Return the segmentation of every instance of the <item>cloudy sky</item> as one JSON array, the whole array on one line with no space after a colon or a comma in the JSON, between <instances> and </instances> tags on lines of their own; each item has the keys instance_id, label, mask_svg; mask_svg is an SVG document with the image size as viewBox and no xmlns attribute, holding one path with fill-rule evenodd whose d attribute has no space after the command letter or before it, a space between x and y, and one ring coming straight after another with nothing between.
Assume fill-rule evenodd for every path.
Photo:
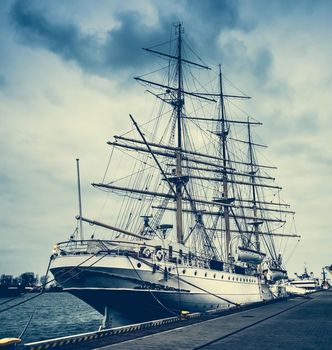
<instances>
[{"instance_id":1,"label":"cloudy sky","mask_svg":"<svg viewBox=\"0 0 332 350\"><path fill-rule=\"evenodd\" d=\"M81 158L82 187L85 211L93 218L101 206L98 193L88 184L101 180L109 156L108 139L130 127L128 112L141 116L149 104L142 88L131 79L149 68L149 58L140 48L168 40L172 23L181 20L185 27L185 34L201 57L212 66L221 62L226 76L253 98L248 107L251 114L264 123L259 136L269 145L268 154L270 160L279 168L275 174L284 189L283 197L295 209L297 230L302 236L300 243L293 242L290 247L288 267L291 272L302 271L305 261L311 270L319 274L321 266L332 263L332 238L330 226L332 203L332 72L331 68L332 6L330 1L288 1L278 0L208 1L188 0L150 1L146 0L124 1L61 0L57 1L4 1L0 1L0 58L0 273L17 274L24 271L44 272L54 243L66 239L75 227L74 217L77 213L77 202L75 158Z\"/></svg>"}]
</instances>

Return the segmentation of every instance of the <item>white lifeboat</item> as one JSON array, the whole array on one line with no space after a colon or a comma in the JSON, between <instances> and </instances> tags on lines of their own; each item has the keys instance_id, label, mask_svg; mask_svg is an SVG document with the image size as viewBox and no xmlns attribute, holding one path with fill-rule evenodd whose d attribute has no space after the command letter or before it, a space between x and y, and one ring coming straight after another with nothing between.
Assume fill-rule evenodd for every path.
<instances>
[{"instance_id":1,"label":"white lifeboat","mask_svg":"<svg viewBox=\"0 0 332 350\"><path fill-rule=\"evenodd\" d=\"M259 252L255 250L243 247L238 247L238 259L242 262L258 265L262 262L266 255L265 253Z\"/></svg>"},{"instance_id":2,"label":"white lifeboat","mask_svg":"<svg viewBox=\"0 0 332 350\"><path fill-rule=\"evenodd\" d=\"M280 268L271 268L270 266L269 270L270 278L273 281L277 281L282 279L286 279L288 278L287 273L287 271Z\"/></svg>"}]
</instances>

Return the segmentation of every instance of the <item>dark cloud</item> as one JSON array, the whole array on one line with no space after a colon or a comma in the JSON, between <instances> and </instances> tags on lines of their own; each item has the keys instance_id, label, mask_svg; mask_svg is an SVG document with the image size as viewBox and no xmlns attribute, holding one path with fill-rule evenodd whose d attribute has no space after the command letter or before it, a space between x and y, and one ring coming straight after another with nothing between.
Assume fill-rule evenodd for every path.
<instances>
[{"instance_id":1,"label":"dark cloud","mask_svg":"<svg viewBox=\"0 0 332 350\"><path fill-rule=\"evenodd\" d=\"M253 73L260 83L264 83L268 81L269 77L270 69L273 63L273 56L271 52L266 48L261 48L256 52L253 62L252 60L252 65Z\"/></svg>"},{"instance_id":2,"label":"dark cloud","mask_svg":"<svg viewBox=\"0 0 332 350\"><path fill-rule=\"evenodd\" d=\"M131 69L149 64L149 58L140 49L144 47L162 42L170 36L171 24L179 20L183 20L184 24L188 23L188 32L191 38L202 35L207 40L203 40L197 45L202 47L209 46L207 54L211 56L216 50L216 38L223 29L233 27L245 28L244 22L240 18L236 1L225 0L221 1L207 1L191 0L180 3L182 7L167 12L162 9L158 12L158 26L147 25L144 21L144 16L135 11L119 12L114 16L119 25L107 33L102 41L98 35L84 32L74 23L68 23L50 16L50 13L40 10L35 2L29 1L16 1L13 5L11 11L11 19L20 40L26 45L45 48L66 60L74 62L87 72L103 75L112 75L124 69Z\"/></svg>"},{"instance_id":3,"label":"dark cloud","mask_svg":"<svg viewBox=\"0 0 332 350\"><path fill-rule=\"evenodd\" d=\"M169 28L170 26L165 18L160 18L158 22L158 28L150 27L142 23L141 15L135 12L124 12L117 15L117 19L121 23L120 27L108 32L107 39L104 43L102 53L104 57L103 62L104 66L110 64L114 69L133 68L147 64L147 56L142 52L141 48L164 41L169 37Z\"/></svg>"},{"instance_id":4,"label":"dark cloud","mask_svg":"<svg viewBox=\"0 0 332 350\"><path fill-rule=\"evenodd\" d=\"M82 34L77 26L73 24L65 24L49 20L48 18L34 7L30 1L17 1L13 6L11 10L11 16L19 37L23 43L32 46L44 47L67 60L73 60L77 62L84 68L95 69L98 65L98 48L94 35Z\"/></svg>"},{"instance_id":5,"label":"dark cloud","mask_svg":"<svg viewBox=\"0 0 332 350\"><path fill-rule=\"evenodd\" d=\"M243 30L250 30L253 28L254 24L242 18L239 9L239 5L237 0L208 1L194 0L187 0L185 3L185 7L187 15L185 15L188 19L188 23L190 23L191 28L195 34L200 34L200 39L206 44L211 45L214 39L218 37L223 30L231 28L237 28Z\"/></svg>"}]
</instances>

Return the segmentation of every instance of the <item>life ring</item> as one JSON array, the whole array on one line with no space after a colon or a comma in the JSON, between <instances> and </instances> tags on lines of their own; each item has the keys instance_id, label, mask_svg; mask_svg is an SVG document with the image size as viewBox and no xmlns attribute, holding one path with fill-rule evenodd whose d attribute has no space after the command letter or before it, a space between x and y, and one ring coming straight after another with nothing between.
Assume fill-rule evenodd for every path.
<instances>
[{"instance_id":1,"label":"life ring","mask_svg":"<svg viewBox=\"0 0 332 350\"><path fill-rule=\"evenodd\" d=\"M150 258L152 254L151 250L147 247L145 248L144 249L142 253L144 257L149 258Z\"/></svg>"},{"instance_id":2,"label":"life ring","mask_svg":"<svg viewBox=\"0 0 332 350\"><path fill-rule=\"evenodd\" d=\"M162 250L158 250L155 254L156 259L159 261L161 261L162 260L164 256Z\"/></svg>"}]
</instances>

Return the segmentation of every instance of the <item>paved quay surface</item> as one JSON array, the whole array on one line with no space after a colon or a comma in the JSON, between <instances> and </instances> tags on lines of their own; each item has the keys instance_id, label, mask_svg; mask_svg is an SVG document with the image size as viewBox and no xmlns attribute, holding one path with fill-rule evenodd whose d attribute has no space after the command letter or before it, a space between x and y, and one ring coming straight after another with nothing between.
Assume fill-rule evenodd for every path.
<instances>
[{"instance_id":1,"label":"paved quay surface","mask_svg":"<svg viewBox=\"0 0 332 350\"><path fill-rule=\"evenodd\" d=\"M277 349L307 349L332 350L332 290L313 294L310 299L302 298L297 298L224 316L182 327L129 340L103 347L98 349L106 350L171 349L205 349L209 350L216 349L235 349L239 350L248 349L272 350Z\"/></svg>"}]
</instances>

